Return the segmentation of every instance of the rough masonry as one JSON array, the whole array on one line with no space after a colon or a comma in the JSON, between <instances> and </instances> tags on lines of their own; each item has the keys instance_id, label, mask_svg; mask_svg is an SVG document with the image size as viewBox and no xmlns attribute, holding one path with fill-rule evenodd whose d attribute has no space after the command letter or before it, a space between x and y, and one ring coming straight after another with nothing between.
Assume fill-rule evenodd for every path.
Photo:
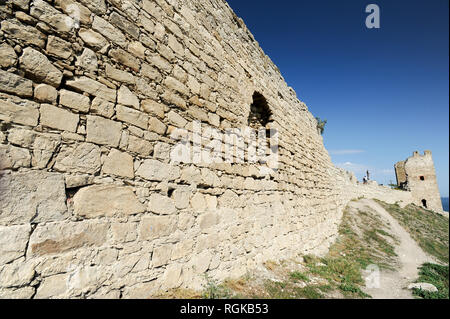
<instances>
[{"instance_id":1,"label":"rough masonry","mask_svg":"<svg viewBox=\"0 0 450 319\"><path fill-rule=\"evenodd\" d=\"M436 174L431 151L426 150L422 156L418 151L413 152L413 156L409 157L404 161L400 161L394 165L397 179L397 185L401 188L406 190L412 193L414 204L439 212L443 211L442 203L437 181Z\"/></svg>"},{"instance_id":2,"label":"rough masonry","mask_svg":"<svg viewBox=\"0 0 450 319\"><path fill-rule=\"evenodd\" d=\"M181 287L200 289L206 273L216 280L241 276L263 261L284 259L307 253L323 254L335 239L343 208L350 199L361 196L378 197L391 202L411 203L410 193L373 185L358 185L353 177L333 166L317 128L316 120L283 79L278 69L264 53L241 19L236 16L224 0L53 0L9 0L0 2L0 194L0 298L146 298L160 291ZM219 130L259 124L279 132L279 165L277 171L265 175L253 164L239 162L207 164L171 163L169 154L176 142L170 135L177 127L191 131L194 119Z\"/></svg>"}]
</instances>

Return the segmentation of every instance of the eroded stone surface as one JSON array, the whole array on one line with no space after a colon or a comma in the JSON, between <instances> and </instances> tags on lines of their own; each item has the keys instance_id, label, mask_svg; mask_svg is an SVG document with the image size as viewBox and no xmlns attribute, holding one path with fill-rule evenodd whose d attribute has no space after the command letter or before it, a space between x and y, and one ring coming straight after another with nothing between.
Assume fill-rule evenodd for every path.
<instances>
[{"instance_id":1,"label":"eroded stone surface","mask_svg":"<svg viewBox=\"0 0 450 319\"><path fill-rule=\"evenodd\" d=\"M42 171L31 171L27 172L12 172L0 174L0 225L9 225L22 224L32 222L46 222L65 219L67 215L66 199L64 179L61 174Z\"/></svg>"},{"instance_id":2,"label":"eroded stone surface","mask_svg":"<svg viewBox=\"0 0 450 319\"><path fill-rule=\"evenodd\" d=\"M20 257L25 255L25 251L29 238L31 231L31 224L24 224L26 225L6 226L0 226L0 265L8 263ZM0 284L0 286L6 286L1 284Z\"/></svg>"},{"instance_id":3,"label":"eroded stone surface","mask_svg":"<svg viewBox=\"0 0 450 319\"><path fill-rule=\"evenodd\" d=\"M164 290L180 287L202 289L205 272L216 280L238 277L264 261L288 259L302 253L324 254L335 239L343 209L349 200L363 196L403 205L414 201L411 192L393 190L374 184L358 185L354 176L334 167L325 148L314 117L286 84L277 68L264 53L245 26L223 1L197 1L65 0L45 1L12 0L13 15L7 5L1 21L0 68L0 280L0 298L145 298ZM278 170L268 170L264 163L249 162L250 155L246 151L244 163L238 156L250 146L246 140L230 158L222 156L231 141L215 150L225 162L205 163L206 149L212 148L211 138L193 134L197 124L192 121L202 122L202 131L208 136L208 125L227 137L249 124L278 130ZM195 146L205 147L200 153L188 153L185 159L176 158L176 147L189 145L195 137ZM272 120L264 125L263 119L268 106ZM75 9L80 13L78 22L72 17Z\"/></svg>"},{"instance_id":4,"label":"eroded stone surface","mask_svg":"<svg viewBox=\"0 0 450 319\"><path fill-rule=\"evenodd\" d=\"M109 145L114 147L118 147L121 136L122 130L122 126L120 122L115 122L101 117L95 116L87 116L87 141L99 144L105 145Z\"/></svg>"},{"instance_id":5,"label":"eroded stone surface","mask_svg":"<svg viewBox=\"0 0 450 319\"><path fill-rule=\"evenodd\" d=\"M103 170L105 173L124 177L133 178L134 176L134 168L133 157L126 153L119 151L115 149L112 149L106 158L103 166Z\"/></svg>"},{"instance_id":6,"label":"eroded stone surface","mask_svg":"<svg viewBox=\"0 0 450 319\"><path fill-rule=\"evenodd\" d=\"M34 78L38 81L46 83L56 87L61 83L62 77L62 72L57 69L48 59L47 57L38 51L29 47L24 49L23 53L19 60L21 68L33 78Z\"/></svg>"},{"instance_id":7,"label":"eroded stone surface","mask_svg":"<svg viewBox=\"0 0 450 319\"><path fill-rule=\"evenodd\" d=\"M97 145L89 143L82 143L77 145L64 145L61 149L56 159L54 167L56 170L64 172L73 172L94 174L99 171L101 166L100 155L100 149Z\"/></svg>"},{"instance_id":8,"label":"eroded stone surface","mask_svg":"<svg viewBox=\"0 0 450 319\"><path fill-rule=\"evenodd\" d=\"M145 211L145 207L139 202L132 190L128 187L120 187L113 185L92 185L84 188L78 191L74 197L74 214L88 218L93 218L103 216L117 216L135 214L140 213Z\"/></svg>"},{"instance_id":9,"label":"eroded stone surface","mask_svg":"<svg viewBox=\"0 0 450 319\"><path fill-rule=\"evenodd\" d=\"M23 78L17 75L1 70L0 71L0 91L24 97L29 97L33 95L32 81Z\"/></svg>"},{"instance_id":10,"label":"eroded stone surface","mask_svg":"<svg viewBox=\"0 0 450 319\"><path fill-rule=\"evenodd\" d=\"M106 242L107 237L108 225L104 222L92 220L94 221L67 222L60 222L38 225L31 236L28 249L31 256L53 255L85 247L100 246Z\"/></svg>"}]
</instances>

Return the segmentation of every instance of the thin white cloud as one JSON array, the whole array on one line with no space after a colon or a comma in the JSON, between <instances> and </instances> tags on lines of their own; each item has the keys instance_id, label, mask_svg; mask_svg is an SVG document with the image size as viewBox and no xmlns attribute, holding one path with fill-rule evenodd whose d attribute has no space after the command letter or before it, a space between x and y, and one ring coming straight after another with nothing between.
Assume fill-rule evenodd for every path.
<instances>
[{"instance_id":1,"label":"thin white cloud","mask_svg":"<svg viewBox=\"0 0 450 319\"><path fill-rule=\"evenodd\" d=\"M358 175L361 174L365 174L368 169L370 173L373 177L374 175L381 176L379 175L386 176L391 175L395 173L393 169L381 169L362 164L354 163L348 161L346 162L340 163L336 163L335 165L340 168L350 171Z\"/></svg>"},{"instance_id":2,"label":"thin white cloud","mask_svg":"<svg viewBox=\"0 0 450 319\"><path fill-rule=\"evenodd\" d=\"M356 174L365 174L368 168L366 165L353 163L351 162L345 162L343 163L336 163L335 165L340 168L350 171Z\"/></svg>"},{"instance_id":3,"label":"thin white cloud","mask_svg":"<svg viewBox=\"0 0 450 319\"><path fill-rule=\"evenodd\" d=\"M331 150L328 152L332 155L343 155L356 154L363 153L366 151L362 150L348 149L345 149L341 150Z\"/></svg>"}]
</instances>

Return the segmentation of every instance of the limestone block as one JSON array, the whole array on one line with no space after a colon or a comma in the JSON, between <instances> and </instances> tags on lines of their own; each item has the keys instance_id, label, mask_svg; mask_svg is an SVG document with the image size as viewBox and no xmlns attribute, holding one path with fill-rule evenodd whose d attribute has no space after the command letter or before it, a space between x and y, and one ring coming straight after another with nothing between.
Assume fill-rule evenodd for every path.
<instances>
[{"instance_id":1,"label":"limestone block","mask_svg":"<svg viewBox=\"0 0 450 319\"><path fill-rule=\"evenodd\" d=\"M56 101L58 94L57 90L52 86L45 84L40 84L35 87L34 92L34 97L37 101L45 103L49 103L51 104L56 103Z\"/></svg>"},{"instance_id":2,"label":"limestone block","mask_svg":"<svg viewBox=\"0 0 450 319\"><path fill-rule=\"evenodd\" d=\"M116 12L114 12L110 15L109 19L111 23L126 33L130 35L135 39L139 39L139 30L138 26L132 23L131 23L126 19L120 15Z\"/></svg>"},{"instance_id":3,"label":"limestone block","mask_svg":"<svg viewBox=\"0 0 450 319\"><path fill-rule=\"evenodd\" d=\"M176 208L174 202L171 198L156 193L152 193L149 199L148 210L157 214L162 215L170 215L175 213L176 212Z\"/></svg>"},{"instance_id":4,"label":"limestone block","mask_svg":"<svg viewBox=\"0 0 450 319\"><path fill-rule=\"evenodd\" d=\"M187 85L192 92L193 94L198 95L200 94L200 85L196 78L190 75L188 76Z\"/></svg>"},{"instance_id":5,"label":"limestone block","mask_svg":"<svg viewBox=\"0 0 450 319\"><path fill-rule=\"evenodd\" d=\"M46 48L46 51L50 54L59 57L63 59L68 59L72 54L71 44L68 42L58 37L54 36L49 36Z\"/></svg>"},{"instance_id":6,"label":"limestone block","mask_svg":"<svg viewBox=\"0 0 450 319\"><path fill-rule=\"evenodd\" d=\"M92 12L85 6L73 0L55 0L55 4L61 8L63 12L70 16L74 15L75 6L77 10L78 8L79 15L79 19L81 24L90 24L91 20L91 16Z\"/></svg>"},{"instance_id":7,"label":"limestone block","mask_svg":"<svg viewBox=\"0 0 450 319\"><path fill-rule=\"evenodd\" d=\"M64 89L60 91L60 104L79 111L82 112L88 112L90 107L90 101L89 97L70 91Z\"/></svg>"},{"instance_id":8,"label":"limestone block","mask_svg":"<svg viewBox=\"0 0 450 319\"><path fill-rule=\"evenodd\" d=\"M99 147L93 144L89 143L83 143L76 145L63 145L59 153L56 158L56 161L54 167L55 170L66 172L72 172L93 174L97 173L100 169L101 165L100 156L101 155Z\"/></svg>"},{"instance_id":9,"label":"limestone block","mask_svg":"<svg viewBox=\"0 0 450 319\"><path fill-rule=\"evenodd\" d=\"M172 73L175 78L182 83L185 84L188 78L187 72L183 70L183 68L178 65L175 65Z\"/></svg>"},{"instance_id":10,"label":"limestone block","mask_svg":"<svg viewBox=\"0 0 450 319\"><path fill-rule=\"evenodd\" d=\"M88 48L85 48L82 53L77 59L75 63L75 65L80 67L90 72L94 72L97 71L98 67L98 61L95 52Z\"/></svg>"},{"instance_id":11,"label":"limestone block","mask_svg":"<svg viewBox=\"0 0 450 319\"><path fill-rule=\"evenodd\" d=\"M15 65L16 61L17 61L17 57L16 53L12 47L5 43L1 43L3 44L0 44L0 67L4 68L8 68L14 65Z\"/></svg>"},{"instance_id":12,"label":"limestone block","mask_svg":"<svg viewBox=\"0 0 450 319\"><path fill-rule=\"evenodd\" d=\"M0 287L22 287L30 284L34 278L35 274L35 269L34 261L25 261L21 258L0 268ZM24 253L25 247L23 247L22 255Z\"/></svg>"},{"instance_id":13,"label":"limestone block","mask_svg":"<svg viewBox=\"0 0 450 319\"><path fill-rule=\"evenodd\" d=\"M143 217L140 223L139 228L139 232L140 240L150 240L167 236L171 234L175 231L176 227L176 221L175 217L171 216L146 216L148 217Z\"/></svg>"},{"instance_id":14,"label":"limestone block","mask_svg":"<svg viewBox=\"0 0 450 319\"><path fill-rule=\"evenodd\" d=\"M93 12L97 14L105 14L107 11L105 0L77 0L91 10Z\"/></svg>"},{"instance_id":15,"label":"limestone block","mask_svg":"<svg viewBox=\"0 0 450 319\"><path fill-rule=\"evenodd\" d=\"M115 149L111 149L110 153L106 158L102 168L104 173L109 174L130 178L134 178L134 168L133 157L126 153L119 151Z\"/></svg>"},{"instance_id":16,"label":"limestone block","mask_svg":"<svg viewBox=\"0 0 450 319\"><path fill-rule=\"evenodd\" d=\"M0 71L0 91L8 93L17 95L23 97L31 97L33 94L32 81L23 78L15 74L1 70Z\"/></svg>"},{"instance_id":17,"label":"limestone block","mask_svg":"<svg viewBox=\"0 0 450 319\"><path fill-rule=\"evenodd\" d=\"M205 197L206 206L208 210L215 210L217 207L217 202L218 204L217 198L216 196L206 195L204 195Z\"/></svg>"},{"instance_id":18,"label":"limestone block","mask_svg":"<svg viewBox=\"0 0 450 319\"><path fill-rule=\"evenodd\" d=\"M126 122L137 126L144 129L147 129L149 120L148 115L140 111L138 111L134 109L126 107L122 105L118 104L116 107L116 116L118 120Z\"/></svg>"},{"instance_id":19,"label":"limestone block","mask_svg":"<svg viewBox=\"0 0 450 319\"><path fill-rule=\"evenodd\" d=\"M119 48L117 49L111 49L109 52L109 56L114 59L118 62L126 66L131 68L134 72L139 72L140 68L140 63L138 59L136 58L131 54Z\"/></svg>"},{"instance_id":20,"label":"limestone block","mask_svg":"<svg viewBox=\"0 0 450 319\"><path fill-rule=\"evenodd\" d=\"M114 103L110 102L99 97L95 97L92 102L92 104L90 110L93 114L97 114L107 118L111 118L114 114L115 110L114 109Z\"/></svg>"},{"instance_id":21,"label":"limestone block","mask_svg":"<svg viewBox=\"0 0 450 319\"><path fill-rule=\"evenodd\" d=\"M68 87L88 93L91 95L96 96L114 103L116 102L116 90L108 88L107 86L99 82L84 76L79 77L75 77L73 80L69 80L65 83Z\"/></svg>"},{"instance_id":22,"label":"limestone block","mask_svg":"<svg viewBox=\"0 0 450 319\"><path fill-rule=\"evenodd\" d=\"M173 111L170 111L167 115L167 117L170 123L176 126L176 127L183 128L187 125L188 122L182 117L177 113Z\"/></svg>"},{"instance_id":23,"label":"limestone block","mask_svg":"<svg viewBox=\"0 0 450 319\"><path fill-rule=\"evenodd\" d=\"M117 69L110 65L111 64L106 64L105 72L107 77L117 81L129 84L133 84L135 83L135 79L133 75L131 73ZM123 103L119 101L119 103Z\"/></svg>"},{"instance_id":24,"label":"limestone block","mask_svg":"<svg viewBox=\"0 0 450 319\"><path fill-rule=\"evenodd\" d=\"M131 106L136 109L139 109L140 104L138 99L136 95L129 90L127 86L122 85L118 91L118 103L127 106Z\"/></svg>"},{"instance_id":25,"label":"limestone block","mask_svg":"<svg viewBox=\"0 0 450 319\"><path fill-rule=\"evenodd\" d=\"M171 64L165 59L163 58L159 55L152 55L154 56L147 57L147 61L152 65L159 69L160 70L169 73L171 72L172 68Z\"/></svg>"},{"instance_id":26,"label":"limestone block","mask_svg":"<svg viewBox=\"0 0 450 319\"><path fill-rule=\"evenodd\" d=\"M74 214L88 218L94 218L102 216L118 216L135 214L144 212L145 208L138 200L136 196L129 187L122 187L114 185L94 185L83 188L76 193L74 197Z\"/></svg>"},{"instance_id":27,"label":"limestone block","mask_svg":"<svg viewBox=\"0 0 450 319\"><path fill-rule=\"evenodd\" d=\"M78 175L65 175L65 178L66 188L74 188L88 185L93 183L93 177L85 174L81 175L76 174Z\"/></svg>"},{"instance_id":28,"label":"limestone block","mask_svg":"<svg viewBox=\"0 0 450 319\"><path fill-rule=\"evenodd\" d=\"M153 267L159 267L165 265L169 262L172 252L172 245L162 245L164 246L156 247L153 251L152 258L151 262Z\"/></svg>"},{"instance_id":29,"label":"limestone block","mask_svg":"<svg viewBox=\"0 0 450 319\"><path fill-rule=\"evenodd\" d=\"M47 104L42 104L40 110L40 123L45 126L61 130L65 130L71 132L76 132L79 120L79 115L71 113L72 112Z\"/></svg>"},{"instance_id":30,"label":"limestone block","mask_svg":"<svg viewBox=\"0 0 450 319\"><path fill-rule=\"evenodd\" d=\"M142 105L142 109L146 112L157 116L160 118L164 118L165 106L152 100L143 100L141 104Z\"/></svg>"},{"instance_id":31,"label":"limestone block","mask_svg":"<svg viewBox=\"0 0 450 319\"><path fill-rule=\"evenodd\" d=\"M166 160L170 159L170 154L172 149L172 145L167 143L161 142L159 142L155 144L154 149L154 155L153 153L154 158L155 158L162 161L168 161Z\"/></svg>"},{"instance_id":32,"label":"limestone block","mask_svg":"<svg viewBox=\"0 0 450 319\"><path fill-rule=\"evenodd\" d=\"M139 155L146 156L150 155L153 150L153 147L151 143L141 138L140 138L133 136L129 136L128 141L128 147L127 149L132 152L138 153Z\"/></svg>"},{"instance_id":33,"label":"limestone block","mask_svg":"<svg viewBox=\"0 0 450 319\"><path fill-rule=\"evenodd\" d=\"M189 95L190 90L182 83L176 79L171 77L167 77L164 82L167 88L176 91L185 95Z\"/></svg>"},{"instance_id":34,"label":"limestone block","mask_svg":"<svg viewBox=\"0 0 450 319\"><path fill-rule=\"evenodd\" d=\"M17 288L5 289L0 288L0 299L28 299L32 298L35 294L35 288L33 287L25 287L21 288Z\"/></svg>"},{"instance_id":35,"label":"limestone block","mask_svg":"<svg viewBox=\"0 0 450 319\"><path fill-rule=\"evenodd\" d=\"M7 169L16 169L22 167L30 167L31 163L31 156L29 150L9 145L0 144L0 170Z\"/></svg>"},{"instance_id":36,"label":"limestone block","mask_svg":"<svg viewBox=\"0 0 450 319\"><path fill-rule=\"evenodd\" d=\"M240 204L239 200L239 196L234 192L230 190L226 190L223 195L220 196L218 200L220 208L221 207L230 207L234 208L239 206Z\"/></svg>"},{"instance_id":37,"label":"limestone block","mask_svg":"<svg viewBox=\"0 0 450 319\"><path fill-rule=\"evenodd\" d=\"M137 223L112 223L111 226L111 232L114 242L119 243L124 243L133 241L137 239Z\"/></svg>"},{"instance_id":38,"label":"limestone block","mask_svg":"<svg viewBox=\"0 0 450 319\"><path fill-rule=\"evenodd\" d=\"M181 230L186 230L192 228L195 222L195 219L191 213L180 213L177 227Z\"/></svg>"},{"instance_id":39,"label":"limestone block","mask_svg":"<svg viewBox=\"0 0 450 319\"><path fill-rule=\"evenodd\" d=\"M148 124L149 127L148 128L149 130L159 134L162 135L164 135L167 129L167 126L162 122L155 117L151 117Z\"/></svg>"},{"instance_id":40,"label":"limestone block","mask_svg":"<svg viewBox=\"0 0 450 319\"><path fill-rule=\"evenodd\" d=\"M68 284L70 274L59 274L52 276L44 278L40 284L34 297L36 299L46 299L59 298L63 298L69 289Z\"/></svg>"},{"instance_id":41,"label":"limestone block","mask_svg":"<svg viewBox=\"0 0 450 319\"><path fill-rule=\"evenodd\" d=\"M198 222L201 230L207 230L207 229L212 227L219 223L219 215L216 213L205 213L207 214L200 215L198 218Z\"/></svg>"},{"instance_id":42,"label":"limestone block","mask_svg":"<svg viewBox=\"0 0 450 319\"><path fill-rule=\"evenodd\" d=\"M146 98L156 99L158 98L158 94L156 90L153 86L151 86L149 81L146 79L142 77L137 77L135 78L136 82L136 92L140 94L140 96L142 96Z\"/></svg>"},{"instance_id":43,"label":"limestone block","mask_svg":"<svg viewBox=\"0 0 450 319\"><path fill-rule=\"evenodd\" d=\"M210 252L208 251L204 251L199 254L191 258L191 262L195 272L201 274L207 271L211 262L212 256Z\"/></svg>"},{"instance_id":44,"label":"limestone block","mask_svg":"<svg viewBox=\"0 0 450 319\"><path fill-rule=\"evenodd\" d=\"M105 20L104 19L99 17L100 16L95 16L94 19L92 26L92 29L103 35L103 36L111 41L116 44L124 48L126 47L127 43L126 37L124 35L121 31Z\"/></svg>"},{"instance_id":45,"label":"limestone block","mask_svg":"<svg viewBox=\"0 0 450 319\"><path fill-rule=\"evenodd\" d=\"M58 254L86 247L97 247L103 245L107 239L108 225L106 222L95 220L84 220L86 221L74 222L60 222L43 224L39 224L31 236L28 249L30 256L41 256Z\"/></svg>"},{"instance_id":46,"label":"limestone block","mask_svg":"<svg viewBox=\"0 0 450 319\"><path fill-rule=\"evenodd\" d=\"M142 283L136 284L138 285L129 286L125 287L122 294L122 298L127 299L149 299L152 295L158 291L160 286L155 279L153 281Z\"/></svg>"},{"instance_id":47,"label":"limestone block","mask_svg":"<svg viewBox=\"0 0 450 319\"><path fill-rule=\"evenodd\" d=\"M193 250L194 243L194 239L187 239L175 245L172 250L171 260L176 260L182 258L191 254Z\"/></svg>"},{"instance_id":48,"label":"limestone block","mask_svg":"<svg viewBox=\"0 0 450 319\"><path fill-rule=\"evenodd\" d=\"M415 283L408 285L408 289L420 289L424 291L435 292L439 291L438 290L433 284L427 283Z\"/></svg>"},{"instance_id":49,"label":"limestone block","mask_svg":"<svg viewBox=\"0 0 450 319\"><path fill-rule=\"evenodd\" d=\"M12 37L23 41L28 44L38 46L36 47L44 48L46 41L46 36L41 32L32 26L24 25L17 21L12 19L8 20L3 20L1 23L1 30L6 33Z\"/></svg>"},{"instance_id":50,"label":"limestone block","mask_svg":"<svg viewBox=\"0 0 450 319\"><path fill-rule=\"evenodd\" d=\"M95 291L112 276L109 269L108 269L102 265L97 266L82 266L75 269L70 272L70 276L67 280L67 285L68 291L67 296L69 297L79 295L86 294L91 291Z\"/></svg>"},{"instance_id":51,"label":"limestone block","mask_svg":"<svg viewBox=\"0 0 450 319\"><path fill-rule=\"evenodd\" d=\"M25 255L25 252L31 231L31 224L24 224L26 225L8 226L0 226L0 265L6 264L21 257ZM0 273L0 277L2 277L3 273Z\"/></svg>"},{"instance_id":52,"label":"limestone block","mask_svg":"<svg viewBox=\"0 0 450 319\"><path fill-rule=\"evenodd\" d=\"M150 79L150 80L159 81L161 77L161 76L158 70L149 65L145 63L144 62L141 66L141 75Z\"/></svg>"},{"instance_id":53,"label":"limestone block","mask_svg":"<svg viewBox=\"0 0 450 319\"><path fill-rule=\"evenodd\" d=\"M161 278L161 289L171 289L178 288L182 283L181 279L182 265L180 264L171 264L169 265L168 265L162 277Z\"/></svg>"},{"instance_id":54,"label":"limestone block","mask_svg":"<svg viewBox=\"0 0 450 319\"><path fill-rule=\"evenodd\" d=\"M175 93L169 90L166 90L162 96L162 98L166 103L175 105L176 106L184 110L188 109L187 108L186 102L184 98L181 97Z\"/></svg>"},{"instance_id":55,"label":"limestone block","mask_svg":"<svg viewBox=\"0 0 450 319\"><path fill-rule=\"evenodd\" d=\"M22 9L23 10L28 10L29 8L29 2L31 1L27 0L11 0L10 2L14 4L16 6Z\"/></svg>"},{"instance_id":56,"label":"limestone block","mask_svg":"<svg viewBox=\"0 0 450 319\"><path fill-rule=\"evenodd\" d=\"M136 175L148 180L154 181L173 180L177 179L180 175L180 171L179 167L168 164L163 163L159 161L151 159L146 159L143 163L137 170Z\"/></svg>"},{"instance_id":57,"label":"limestone block","mask_svg":"<svg viewBox=\"0 0 450 319\"><path fill-rule=\"evenodd\" d=\"M30 15L37 19L38 19L48 24L54 28L58 32L67 32L71 31L73 25L68 22L69 17L66 15L61 13L56 9L52 6L46 2L42 0L34 0L33 5L30 9Z\"/></svg>"},{"instance_id":58,"label":"limestone block","mask_svg":"<svg viewBox=\"0 0 450 319\"><path fill-rule=\"evenodd\" d=\"M185 182L187 182L191 184L198 184L202 182L201 171L198 169L192 166L187 166L189 167L184 167L181 172L181 180Z\"/></svg>"},{"instance_id":59,"label":"limestone block","mask_svg":"<svg viewBox=\"0 0 450 319\"><path fill-rule=\"evenodd\" d=\"M97 51L103 49L107 44L108 46L108 42L101 34L94 31L90 29L82 29L79 31L79 35L85 44Z\"/></svg>"},{"instance_id":60,"label":"limestone block","mask_svg":"<svg viewBox=\"0 0 450 319\"><path fill-rule=\"evenodd\" d=\"M30 47L28 47L23 50L23 53L19 60L20 66L25 72L37 80L51 85L57 87L60 85L63 76L62 72L57 69L48 59L47 57L38 51Z\"/></svg>"},{"instance_id":61,"label":"limestone block","mask_svg":"<svg viewBox=\"0 0 450 319\"><path fill-rule=\"evenodd\" d=\"M38 133L34 131L18 128L14 128L9 131L8 140L13 144L32 149L33 155L31 163L34 167L43 168L47 165L54 152L61 142L61 137L56 134Z\"/></svg>"},{"instance_id":62,"label":"limestone block","mask_svg":"<svg viewBox=\"0 0 450 319\"><path fill-rule=\"evenodd\" d=\"M113 147L118 147L122 132L122 127L121 123L106 119L97 116L93 116L87 115L87 141L99 144L105 145L109 145Z\"/></svg>"},{"instance_id":63,"label":"limestone block","mask_svg":"<svg viewBox=\"0 0 450 319\"><path fill-rule=\"evenodd\" d=\"M190 187L186 186L179 186L178 188L173 191L172 198L174 199L176 208L181 209L186 209L189 205L190 198L192 193Z\"/></svg>"},{"instance_id":64,"label":"limestone block","mask_svg":"<svg viewBox=\"0 0 450 319\"><path fill-rule=\"evenodd\" d=\"M196 192L194 196L191 198L190 203L191 206L195 212L202 212L206 210L207 206L205 198L205 196L199 192Z\"/></svg>"},{"instance_id":65,"label":"limestone block","mask_svg":"<svg viewBox=\"0 0 450 319\"><path fill-rule=\"evenodd\" d=\"M63 174L51 173L43 171L29 171L27 172L14 172L0 175L0 225L8 225L28 223L31 221L36 222L45 222L64 219L67 215L65 187Z\"/></svg>"}]
</instances>

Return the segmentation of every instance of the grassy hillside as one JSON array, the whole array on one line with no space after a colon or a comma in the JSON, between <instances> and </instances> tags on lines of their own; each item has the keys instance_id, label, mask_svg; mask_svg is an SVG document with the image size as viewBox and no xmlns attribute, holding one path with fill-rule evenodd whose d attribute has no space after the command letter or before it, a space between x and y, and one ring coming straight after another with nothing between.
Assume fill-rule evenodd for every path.
<instances>
[{"instance_id":1,"label":"grassy hillside","mask_svg":"<svg viewBox=\"0 0 450 319\"><path fill-rule=\"evenodd\" d=\"M449 219L442 215L426 209L413 205L409 205L403 208L396 204L388 204L381 201L376 201L382 206L409 232L411 236L425 252L435 257L442 262L448 264L449 258Z\"/></svg>"},{"instance_id":2,"label":"grassy hillside","mask_svg":"<svg viewBox=\"0 0 450 319\"><path fill-rule=\"evenodd\" d=\"M414 289L414 295L427 299L449 299L449 221L448 217L414 205L409 205L403 208L396 204L389 204L379 201L377 202L382 206L409 232L411 236L425 252L434 257L444 265L429 263L422 265L419 272L419 277L415 282L424 282L433 284L438 290L438 292L428 292L418 289Z\"/></svg>"}]
</instances>

